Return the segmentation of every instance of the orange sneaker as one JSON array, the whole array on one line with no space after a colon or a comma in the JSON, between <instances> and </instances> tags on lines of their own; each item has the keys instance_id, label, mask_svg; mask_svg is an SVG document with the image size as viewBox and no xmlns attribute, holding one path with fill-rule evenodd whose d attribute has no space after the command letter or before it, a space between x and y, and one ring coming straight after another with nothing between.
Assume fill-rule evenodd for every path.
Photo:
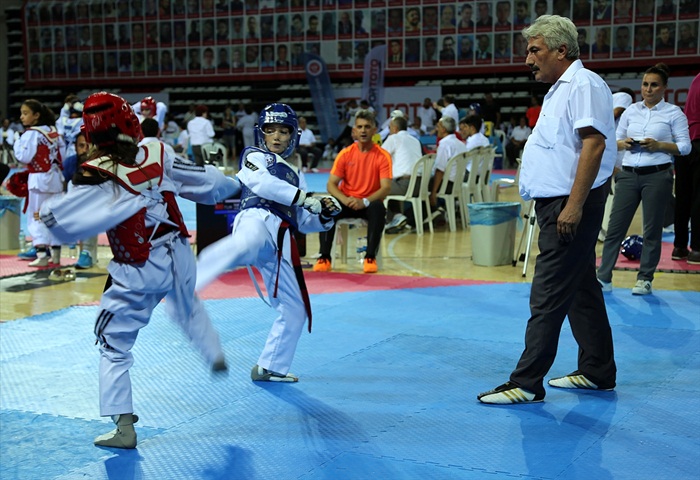
<instances>
[{"instance_id":1,"label":"orange sneaker","mask_svg":"<svg viewBox=\"0 0 700 480\"><path fill-rule=\"evenodd\" d=\"M312 270L315 272L330 272L332 268L331 265L331 261L328 259L323 258L319 258L316 264L314 265Z\"/></svg>"},{"instance_id":2,"label":"orange sneaker","mask_svg":"<svg viewBox=\"0 0 700 480\"><path fill-rule=\"evenodd\" d=\"M376 273L378 270L377 264L375 258L365 258L364 260L363 269L364 273Z\"/></svg>"}]
</instances>

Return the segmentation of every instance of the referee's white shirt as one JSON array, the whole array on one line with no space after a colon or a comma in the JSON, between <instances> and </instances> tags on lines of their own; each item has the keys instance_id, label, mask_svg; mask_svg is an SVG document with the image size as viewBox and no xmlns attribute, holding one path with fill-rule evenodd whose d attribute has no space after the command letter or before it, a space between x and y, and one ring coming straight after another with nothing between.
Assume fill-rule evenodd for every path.
<instances>
[{"instance_id":1,"label":"referee's white shirt","mask_svg":"<svg viewBox=\"0 0 700 480\"><path fill-rule=\"evenodd\" d=\"M615 164L617 148L615 134L612 95L608 86L596 73L584 68L581 60L575 60L550 89L545 97L540 116L532 134L527 141L523 154L519 188L521 196L525 199L565 196L570 194L576 175L582 142L577 130L586 127L592 127L605 137L605 147L600 168L591 188L596 188L604 184L611 175Z\"/></svg>"}]
</instances>

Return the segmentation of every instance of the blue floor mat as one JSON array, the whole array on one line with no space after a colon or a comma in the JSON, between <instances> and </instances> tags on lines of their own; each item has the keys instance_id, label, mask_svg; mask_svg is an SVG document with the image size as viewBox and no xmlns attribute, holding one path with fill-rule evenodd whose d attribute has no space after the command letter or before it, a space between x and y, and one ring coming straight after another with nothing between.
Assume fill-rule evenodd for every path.
<instances>
[{"instance_id":1,"label":"blue floor mat","mask_svg":"<svg viewBox=\"0 0 700 480\"><path fill-rule=\"evenodd\" d=\"M132 369L139 447L132 452L92 447L92 438L113 428L110 422L98 417L97 390L98 352L91 334L97 306L78 307L0 324L0 479L331 479L437 479L530 478L534 479L697 478L700 422L697 372L700 367L700 292L655 291L653 296L637 297L622 289L606 297L616 348L619 384L615 392L573 392L548 388L545 403L504 407L478 404L476 394L506 381L521 352L528 307L529 284L502 284L312 295L315 332L302 335L292 371L301 377L298 384L255 384L248 378L276 314L255 297L204 302L221 336L230 366L228 376L213 376L160 306L134 346L135 364ZM577 347L566 323L551 376L575 370Z\"/></svg>"}]
</instances>

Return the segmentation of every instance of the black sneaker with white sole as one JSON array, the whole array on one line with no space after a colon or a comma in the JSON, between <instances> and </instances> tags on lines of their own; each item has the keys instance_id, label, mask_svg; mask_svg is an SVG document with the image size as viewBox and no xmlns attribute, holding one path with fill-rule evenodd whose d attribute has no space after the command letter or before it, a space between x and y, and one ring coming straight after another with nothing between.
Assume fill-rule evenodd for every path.
<instances>
[{"instance_id":1,"label":"black sneaker with white sole","mask_svg":"<svg viewBox=\"0 0 700 480\"><path fill-rule=\"evenodd\" d=\"M539 395L521 388L511 382L507 382L492 390L478 394L477 398L480 402L488 404L498 404L502 405L526 403L537 403L543 401L545 395Z\"/></svg>"}]
</instances>

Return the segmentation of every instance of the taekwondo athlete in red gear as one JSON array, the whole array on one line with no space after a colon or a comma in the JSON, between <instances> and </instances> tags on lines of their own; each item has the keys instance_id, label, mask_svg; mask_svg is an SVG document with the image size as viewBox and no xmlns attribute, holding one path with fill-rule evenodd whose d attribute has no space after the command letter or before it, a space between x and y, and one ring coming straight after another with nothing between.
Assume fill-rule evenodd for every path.
<instances>
[{"instance_id":1,"label":"taekwondo athlete in red gear","mask_svg":"<svg viewBox=\"0 0 700 480\"><path fill-rule=\"evenodd\" d=\"M166 312L183 330L188 339L215 371L227 369L220 341L201 302L194 294L196 266L185 225L175 199L175 194L197 202L213 203L240 193L240 185L237 180L226 177L213 166L201 167L180 163L165 155L161 142L153 142L137 147L142 134L138 119L126 101L115 95L103 92L91 95L85 102L83 116L87 137L98 148L74 178L74 187L60 200L44 205L40 218L55 236L68 243L106 231L114 257L107 267L109 273L94 330L100 346L100 416L110 416L117 425L116 429L95 439L95 445L122 448L134 448L138 440L133 425L137 420L132 403L132 389L129 370L134 361L131 351L140 329L148 324L153 310L164 297Z\"/></svg>"}]
</instances>

